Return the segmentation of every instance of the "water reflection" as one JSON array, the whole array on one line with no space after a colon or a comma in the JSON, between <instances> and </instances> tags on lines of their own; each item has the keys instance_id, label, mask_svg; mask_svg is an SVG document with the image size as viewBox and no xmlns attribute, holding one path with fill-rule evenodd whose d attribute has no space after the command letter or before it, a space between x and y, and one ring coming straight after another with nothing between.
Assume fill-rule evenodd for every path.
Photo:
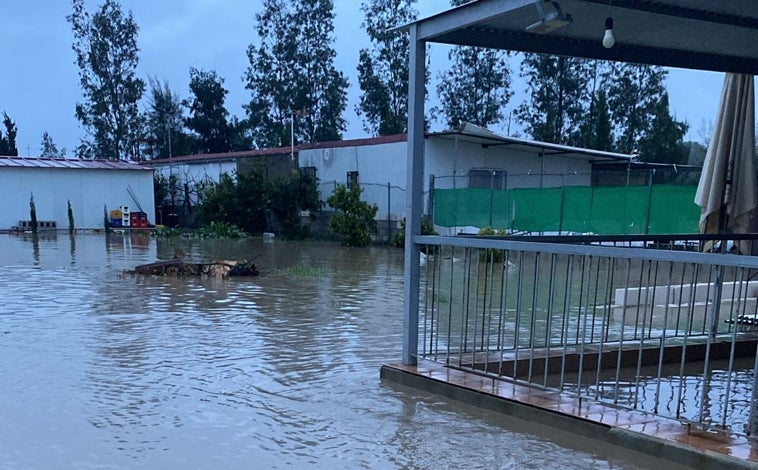
<instances>
[{"instance_id":1,"label":"water reflection","mask_svg":"<svg viewBox=\"0 0 758 470\"><path fill-rule=\"evenodd\" d=\"M279 468L283 467L390 468L500 467L633 468L644 463L617 459L611 450L580 448L533 428L524 434L522 422L378 381L379 364L400 358L402 328L402 252L385 248L350 250L328 243L197 240L152 240L125 234L77 235L68 240L40 239L36 249L30 239L0 236L0 292L5 300L0 315L0 439L0 454L9 468ZM172 256L180 246L192 260L255 259L263 274L251 280L188 279L123 277L124 269Z\"/></svg>"}]
</instances>

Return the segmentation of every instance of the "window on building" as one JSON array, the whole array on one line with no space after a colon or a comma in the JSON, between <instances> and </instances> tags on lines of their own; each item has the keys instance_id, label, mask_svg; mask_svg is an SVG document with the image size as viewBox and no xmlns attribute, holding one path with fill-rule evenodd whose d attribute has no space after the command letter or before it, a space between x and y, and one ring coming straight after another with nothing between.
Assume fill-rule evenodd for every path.
<instances>
[{"instance_id":1,"label":"window on building","mask_svg":"<svg viewBox=\"0 0 758 470\"><path fill-rule=\"evenodd\" d=\"M348 172L347 173L347 187L350 188L359 185L359 172L357 171L350 171Z\"/></svg>"},{"instance_id":2,"label":"window on building","mask_svg":"<svg viewBox=\"0 0 758 470\"><path fill-rule=\"evenodd\" d=\"M306 167L301 167L300 170L301 175L308 177L314 180L316 179L317 172L317 168L313 166L310 166Z\"/></svg>"},{"instance_id":3,"label":"window on building","mask_svg":"<svg viewBox=\"0 0 758 470\"><path fill-rule=\"evenodd\" d=\"M506 181L507 171L499 169L474 168L469 170L469 188L499 189L506 189Z\"/></svg>"}]
</instances>

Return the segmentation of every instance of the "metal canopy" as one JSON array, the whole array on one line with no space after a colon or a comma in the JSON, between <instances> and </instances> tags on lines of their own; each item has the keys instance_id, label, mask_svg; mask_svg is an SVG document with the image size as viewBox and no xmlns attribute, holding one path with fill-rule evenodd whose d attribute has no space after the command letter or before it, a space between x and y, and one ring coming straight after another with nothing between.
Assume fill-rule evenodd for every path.
<instances>
[{"instance_id":1,"label":"metal canopy","mask_svg":"<svg viewBox=\"0 0 758 470\"><path fill-rule=\"evenodd\" d=\"M478 0L399 28L405 30L416 24L418 28L418 41L486 47L526 52L533 52L703 70L744 73L758 75L758 0ZM556 3L564 16L569 14L573 22L544 34L528 32L526 28L541 21L540 10L554 13ZM605 18L613 17L616 45L608 50L601 43L605 29Z\"/></svg>"}]
</instances>

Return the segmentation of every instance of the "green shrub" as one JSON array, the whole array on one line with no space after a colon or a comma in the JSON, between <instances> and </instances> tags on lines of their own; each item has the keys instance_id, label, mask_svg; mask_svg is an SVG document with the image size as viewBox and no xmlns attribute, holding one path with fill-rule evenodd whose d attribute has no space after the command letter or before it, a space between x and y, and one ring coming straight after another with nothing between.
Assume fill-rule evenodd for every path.
<instances>
[{"instance_id":1,"label":"green shrub","mask_svg":"<svg viewBox=\"0 0 758 470\"><path fill-rule=\"evenodd\" d=\"M211 222L210 224L195 231L194 235L200 238L243 238L247 237L247 233L235 225L219 222Z\"/></svg>"},{"instance_id":2,"label":"green shrub","mask_svg":"<svg viewBox=\"0 0 758 470\"><path fill-rule=\"evenodd\" d=\"M393 235L392 241L392 245L397 248L404 248L405 244L406 218L404 218L401 222L401 229ZM421 235L437 235L437 233L434 229L434 225L430 219L422 219L421 230ZM425 253L427 252L422 249Z\"/></svg>"},{"instance_id":3,"label":"green shrub","mask_svg":"<svg viewBox=\"0 0 758 470\"><path fill-rule=\"evenodd\" d=\"M371 205L359 198L363 190L357 185L352 185L349 190L343 185L338 185L326 201L328 205L337 211L329 223L329 229L341 236L341 245L346 246L364 247L371 243L371 235L376 232L376 223L374 219L379 207L375 204Z\"/></svg>"},{"instance_id":4,"label":"green shrub","mask_svg":"<svg viewBox=\"0 0 758 470\"><path fill-rule=\"evenodd\" d=\"M309 211L311 220L315 220L316 214L321 211L322 205L317 186L317 179L298 170L294 170L288 178L280 178L273 181L269 188L268 207L280 226L279 237L286 239L304 239L309 237L310 233L307 227L303 227L300 218L301 211Z\"/></svg>"},{"instance_id":5,"label":"green shrub","mask_svg":"<svg viewBox=\"0 0 758 470\"><path fill-rule=\"evenodd\" d=\"M504 254L503 250L495 249L486 249L480 250L479 261L501 263L504 259ZM479 229L478 234L480 236L505 236L510 234L507 230L499 229L494 229L490 227Z\"/></svg>"}]
</instances>

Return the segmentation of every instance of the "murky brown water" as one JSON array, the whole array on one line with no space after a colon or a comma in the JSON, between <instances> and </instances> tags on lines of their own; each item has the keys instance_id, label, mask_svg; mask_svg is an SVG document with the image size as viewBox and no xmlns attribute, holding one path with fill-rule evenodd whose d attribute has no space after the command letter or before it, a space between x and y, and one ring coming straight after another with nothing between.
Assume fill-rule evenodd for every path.
<instances>
[{"instance_id":1,"label":"murky brown water","mask_svg":"<svg viewBox=\"0 0 758 470\"><path fill-rule=\"evenodd\" d=\"M429 394L379 381L380 364L400 359L402 328L402 252L390 248L346 249L335 244L246 241L157 240L134 237L59 234L34 240L29 236L0 235L0 469L139 468L190 468L213 469L262 468L636 468L654 465L648 458L587 442ZM178 245L194 260L253 258L265 275L250 280L180 279L120 277L124 268L172 256Z\"/></svg>"}]
</instances>

